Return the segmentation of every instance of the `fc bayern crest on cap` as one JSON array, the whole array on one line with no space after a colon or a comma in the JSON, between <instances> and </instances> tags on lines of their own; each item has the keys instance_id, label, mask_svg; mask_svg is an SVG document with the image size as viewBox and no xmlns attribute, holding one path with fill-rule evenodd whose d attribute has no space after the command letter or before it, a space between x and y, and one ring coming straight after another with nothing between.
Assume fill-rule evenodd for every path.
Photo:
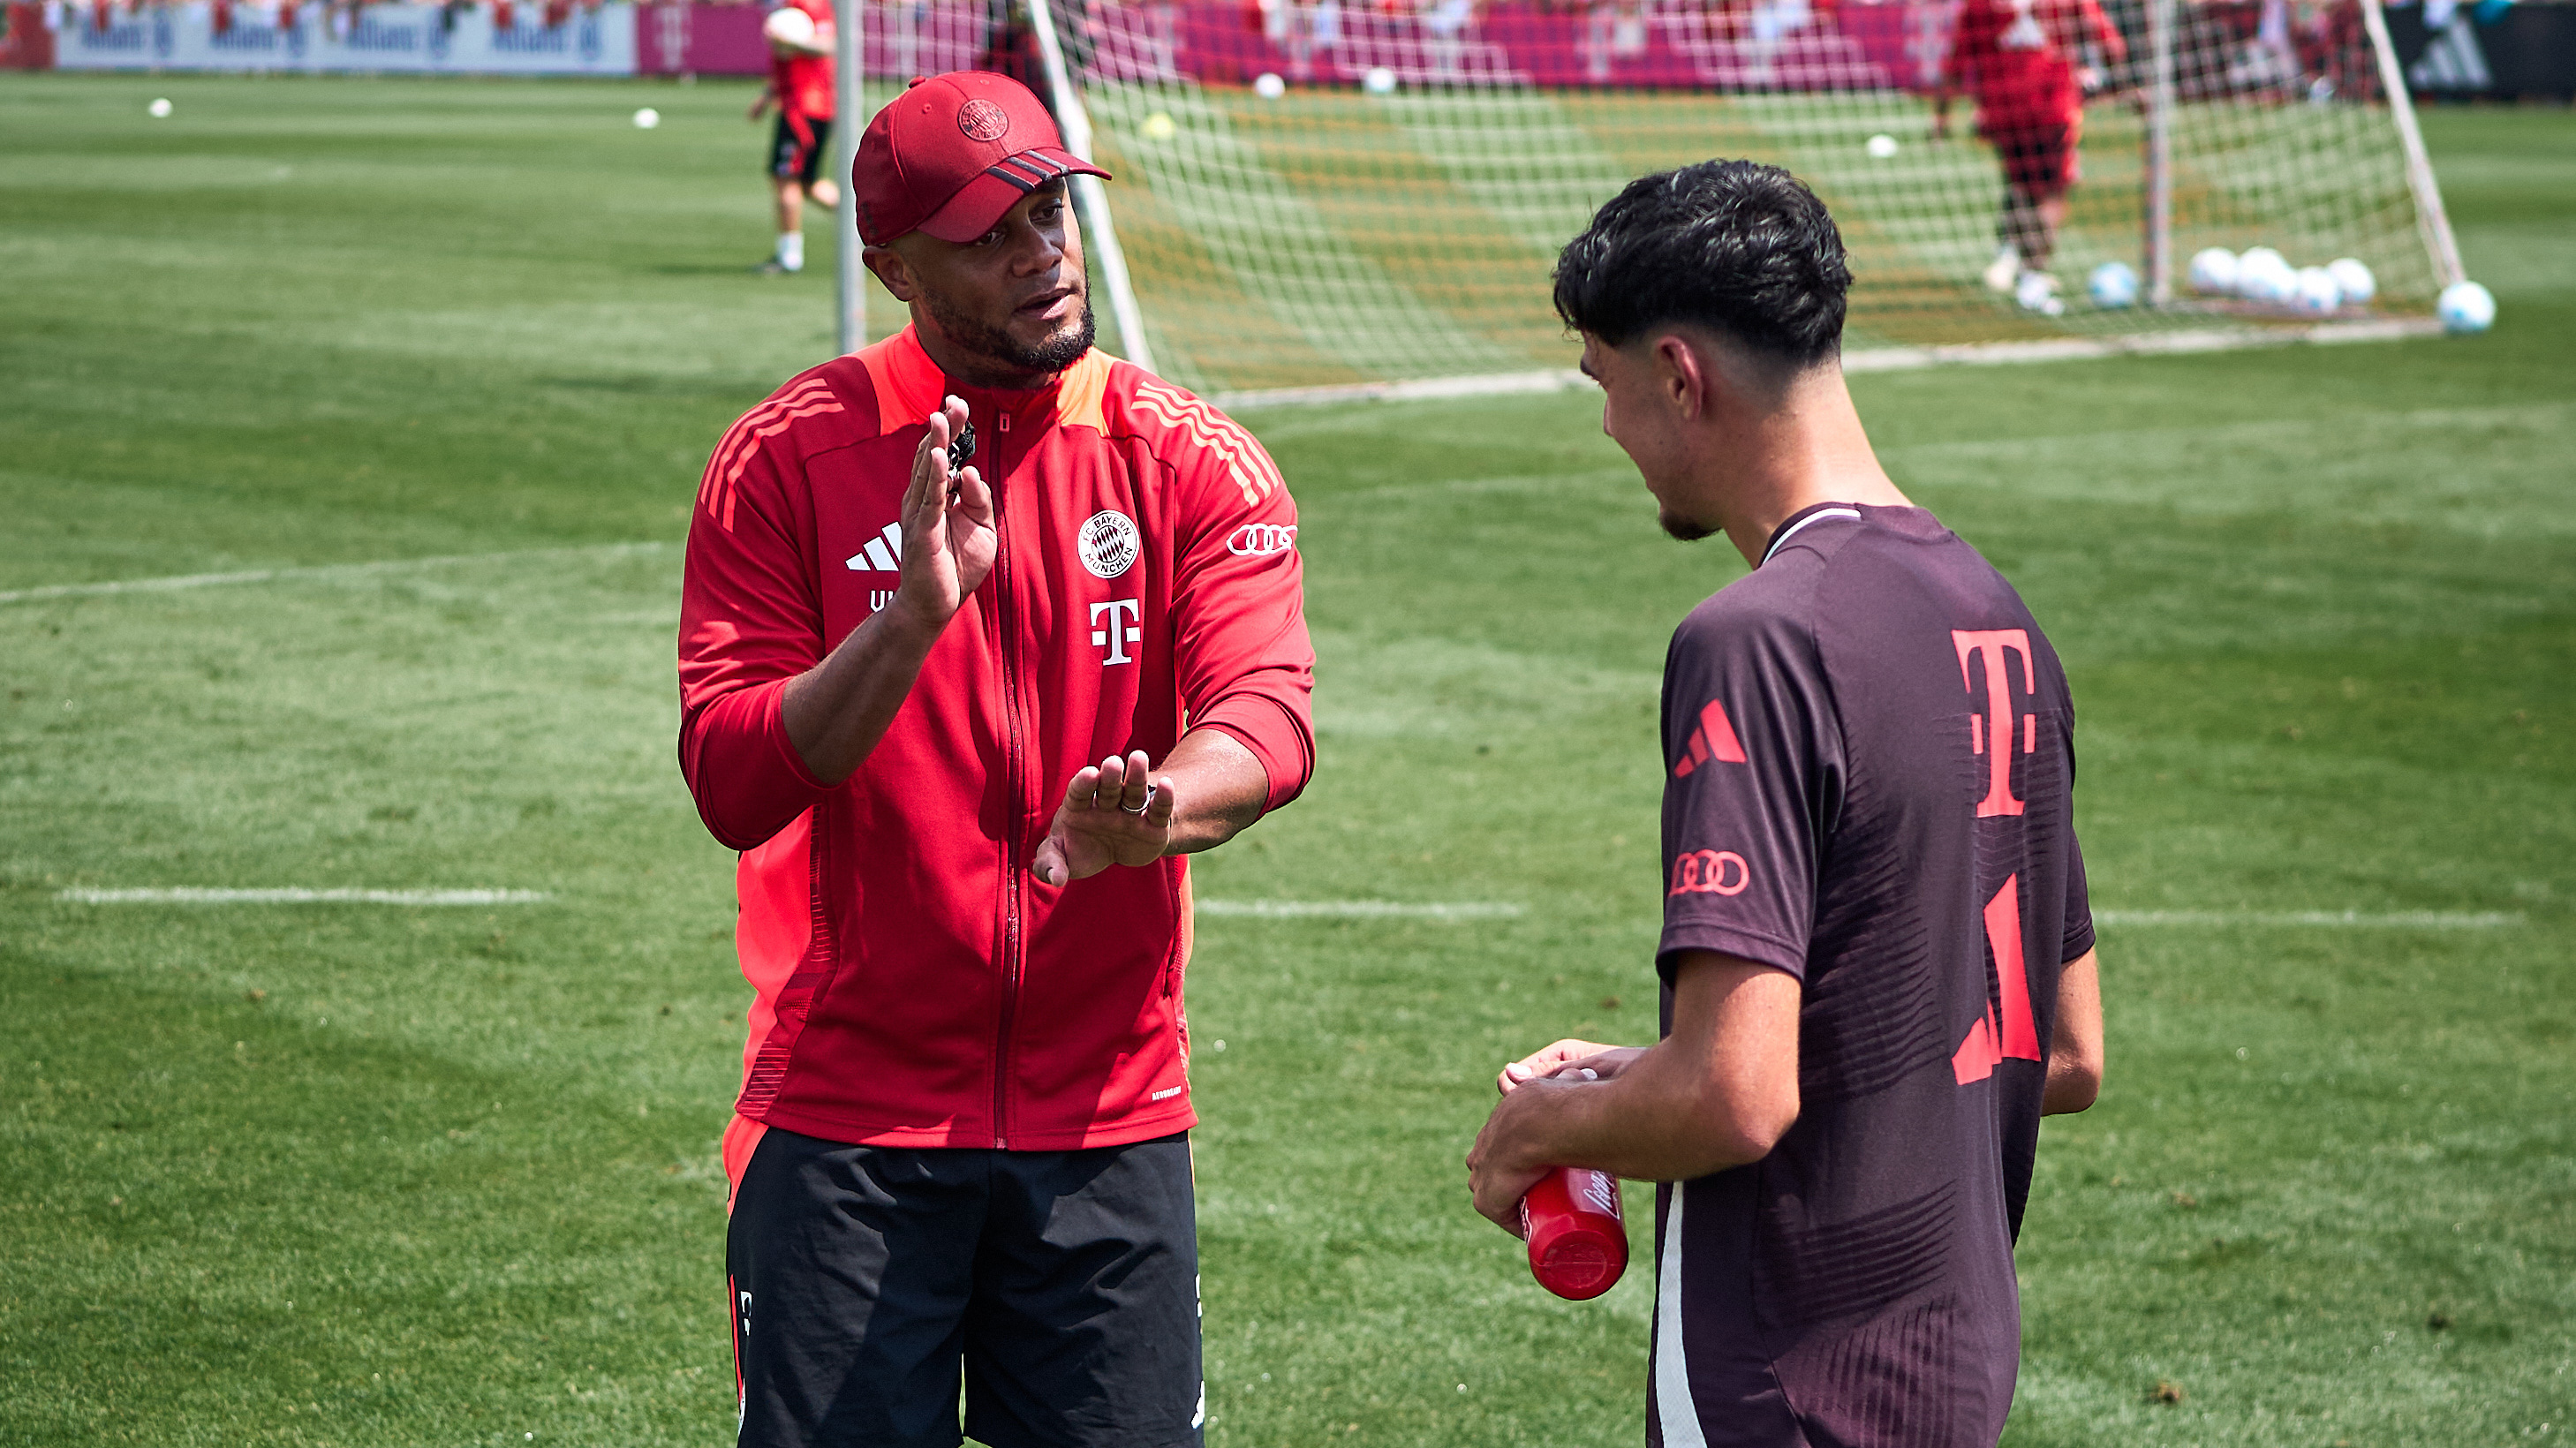
<instances>
[{"instance_id":1,"label":"fc bayern crest on cap","mask_svg":"<svg viewBox=\"0 0 2576 1448\"><path fill-rule=\"evenodd\" d=\"M1078 553L1086 569L1101 579L1116 579L1131 568L1141 552L1141 542L1136 524L1124 513L1103 510L1093 515L1082 525L1077 537Z\"/></svg>"},{"instance_id":2,"label":"fc bayern crest on cap","mask_svg":"<svg viewBox=\"0 0 2576 1448\"><path fill-rule=\"evenodd\" d=\"M1010 118L1002 106L988 99L976 98L966 102L957 112L957 123L961 132L971 140L981 143L999 141L1010 130Z\"/></svg>"}]
</instances>

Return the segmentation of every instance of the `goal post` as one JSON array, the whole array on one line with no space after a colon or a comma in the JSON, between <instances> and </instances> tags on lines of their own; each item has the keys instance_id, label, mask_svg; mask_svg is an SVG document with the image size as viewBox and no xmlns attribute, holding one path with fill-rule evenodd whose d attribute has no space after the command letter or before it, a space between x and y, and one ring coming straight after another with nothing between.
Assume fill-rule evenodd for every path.
<instances>
[{"instance_id":1,"label":"goal post","mask_svg":"<svg viewBox=\"0 0 2576 1448\"><path fill-rule=\"evenodd\" d=\"M886 76L968 67L1013 70L1052 97L1070 145L1091 151L1118 179L1080 194L1098 297L1127 353L1203 393L1330 396L1563 385L1576 352L1549 304L1555 253L1633 176L1721 155L1783 164L1819 191L1841 222L1855 273L1846 350L1855 368L1918 360L2221 346L2297 337L2394 335L2429 328L2436 294L2456 274L2440 204L2374 0L2100 0L2126 48L2083 110L2077 181L2049 261L2063 307L2050 313L1990 287L2005 169L1962 98L1948 140L1934 137L1935 97L1964 0L902 0L868 4L868 63ZM2275 249L2297 268L2356 258L2376 280L2368 300L2206 295L2191 286L2190 259L2206 247ZM2108 264L2129 271L2133 304L2097 304L2087 282Z\"/></svg>"}]
</instances>

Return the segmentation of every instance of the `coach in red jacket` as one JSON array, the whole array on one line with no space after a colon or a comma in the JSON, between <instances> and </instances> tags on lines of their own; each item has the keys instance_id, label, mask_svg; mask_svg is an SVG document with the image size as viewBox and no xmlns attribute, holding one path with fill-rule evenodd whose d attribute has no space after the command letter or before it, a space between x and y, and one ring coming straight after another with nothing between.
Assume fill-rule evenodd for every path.
<instances>
[{"instance_id":1,"label":"coach in red jacket","mask_svg":"<svg viewBox=\"0 0 2576 1448\"><path fill-rule=\"evenodd\" d=\"M723 1153L733 1188L728 1253L744 1444L956 1445L962 1365L966 1432L985 1444L1159 1447L1200 1442L1201 1389L1183 980L1192 936L1186 853L1218 844L1299 793L1312 771L1311 672L1292 499L1259 444L1204 401L1091 349L1093 324L1066 176L1087 171L1029 91L998 75L959 72L916 84L868 125L854 170L867 263L913 316L904 333L799 376L734 425L710 461L692 522L680 636L681 766L710 831L741 852L739 948L755 991L743 1089Z\"/></svg>"}]
</instances>

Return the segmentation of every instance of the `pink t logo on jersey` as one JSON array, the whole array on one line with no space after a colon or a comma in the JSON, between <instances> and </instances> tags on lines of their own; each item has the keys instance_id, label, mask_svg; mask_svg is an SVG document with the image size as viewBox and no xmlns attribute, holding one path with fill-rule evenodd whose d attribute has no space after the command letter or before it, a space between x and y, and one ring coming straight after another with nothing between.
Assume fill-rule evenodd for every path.
<instances>
[{"instance_id":1,"label":"pink t logo on jersey","mask_svg":"<svg viewBox=\"0 0 2576 1448\"><path fill-rule=\"evenodd\" d=\"M2011 752L2017 734L2024 754L2036 752L2036 714L2015 715L2007 660L2013 652L2020 656L2023 694L2036 695L2035 673L2027 631L2020 629L1982 631L1952 630L1964 686L1973 696L1978 688L1968 665L1972 654L1982 658L1986 709L1982 715L1972 715L1972 752L1989 757L1989 790L1977 808L1977 817L2018 816L2024 812L2024 801L2014 796L2011 787Z\"/></svg>"}]
</instances>

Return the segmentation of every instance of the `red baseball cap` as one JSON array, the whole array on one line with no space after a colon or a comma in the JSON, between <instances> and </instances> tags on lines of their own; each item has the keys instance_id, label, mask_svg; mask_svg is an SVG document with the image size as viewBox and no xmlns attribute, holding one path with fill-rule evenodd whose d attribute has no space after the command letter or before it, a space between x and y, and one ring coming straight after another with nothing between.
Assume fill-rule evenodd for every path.
<instances>
[{"instance_id":1,"label":"red baseball cap","mask_svg":"<svg viewBox=\"0 0 2576 1448\"><path fill-rule=\"evenodd\" d=\"M852 175L860 236L869 245L882 245L917 229L948 243L966 243L983 235L1029 192L1053 179L1077 172L1107 178L1111 174L1065 150L1056 124L1040 101L1021 83L995 72L961 71L920 79L875 115L863 133L854 160Z\"/></svg>"}]
</instances>

